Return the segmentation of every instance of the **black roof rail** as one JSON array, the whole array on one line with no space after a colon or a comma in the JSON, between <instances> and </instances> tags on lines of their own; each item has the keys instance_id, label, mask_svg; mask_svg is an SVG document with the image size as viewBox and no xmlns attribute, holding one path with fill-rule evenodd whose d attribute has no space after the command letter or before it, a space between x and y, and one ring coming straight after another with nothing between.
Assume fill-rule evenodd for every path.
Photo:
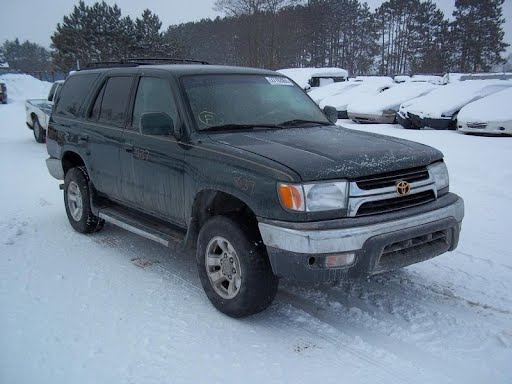
<instances>
[{"instance_id":1,"label":"black roof rail","mask_svg":"<svg viewBox=\"0 0 512 384\"><path fill-rule=\"evenodd\" d=\"M92 62L88 63L84 69L114 68L119 67L136 67L140 65L163 64L177 64L182 63L197 64L208 65L209 63L205 61L188 59L176 58L127 58L117 61L102 61Z\"/></svg>"}]
</instances>

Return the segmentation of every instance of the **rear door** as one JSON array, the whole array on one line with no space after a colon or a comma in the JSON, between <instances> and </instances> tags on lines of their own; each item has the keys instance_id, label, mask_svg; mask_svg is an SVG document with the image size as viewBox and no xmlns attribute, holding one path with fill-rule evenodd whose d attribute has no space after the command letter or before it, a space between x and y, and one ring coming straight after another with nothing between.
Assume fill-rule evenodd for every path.
<instances>
[{"instance_id":1,"label":"rear door","mask_svg":"<svg viewBox=\"0 0 512 384\"><path fill-rule=\"evenodd\" d=\"M184 224L183 199L183 169L184 149L173 135L161 136L149 136L141 133L140 119L145 112L164 112L171 117L175 126L179 126L181 121L169 78L155 74L146 74L142 71L137 80L137 88L135 96L131 120L123 134L123 148L120 153L122 171L122 191L124 200L146 211L179 224Z\"/></svg>"},{"instance_id":2,"label":"rear door","mask_svg":"<svg viewBox=\"0 0 512 384\"><path fill-rule=\"evenodd\" d=\"M87 133L80 138L88 146L89 170L90 176L97 190L101 193L115 199L121 199L120 160L119 156L123 129L126 124L130 97L135 76L126 74L112 74L104 79L101 86L97 90L95 97L87 113Z\"/></svg>"}]
</instances>

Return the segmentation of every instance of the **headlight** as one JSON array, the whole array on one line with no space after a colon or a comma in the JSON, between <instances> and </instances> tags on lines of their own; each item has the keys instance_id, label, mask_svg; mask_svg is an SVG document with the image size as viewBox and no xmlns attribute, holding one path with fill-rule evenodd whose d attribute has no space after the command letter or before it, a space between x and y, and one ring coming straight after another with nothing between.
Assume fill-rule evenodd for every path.
<instances>
[{"instance_id":1,"label":"headlight","mask_svg":"<svg viewBox=\"0 0 512 384\"><path fill-rule=\"evenodd\" d=\"M434 178L437 190L440 190L449 187L449 176L447 168L444 162L439 162L429 166L428 169Z\"/></svg>"},{"instance_id":2,"label":"headlight","mask_svg":"<svg viewBox=\"0 0 512 384\"><path fill-rule=\"evenodd\" d=\"M302 211L313 212L335 210L343 209L347 207L348 186L348 182L344 181L338 181L334 182L328 182L312 184L288 184L278 183L279 198L282 206L286 209L296 211Z\"/></svg>"}]
</instances>

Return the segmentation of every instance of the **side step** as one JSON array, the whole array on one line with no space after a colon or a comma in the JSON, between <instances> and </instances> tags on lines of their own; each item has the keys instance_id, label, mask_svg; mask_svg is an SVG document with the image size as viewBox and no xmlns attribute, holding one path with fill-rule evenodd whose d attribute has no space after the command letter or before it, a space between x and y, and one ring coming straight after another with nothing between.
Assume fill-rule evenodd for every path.
<instances>
[{"instance_id":1,"label":"side step","mask_svg":"<svg viewBox=\"0 0 512 384\"><path fill-rule=\"evenodd\" d=\"M98 216L106 221L131 232L157 242L167 247L174 242L183 242L187 233L173 226L171 224L119 206L110 206L108 207L102 207L98 209Z\"/></svg>"}]
</instances>

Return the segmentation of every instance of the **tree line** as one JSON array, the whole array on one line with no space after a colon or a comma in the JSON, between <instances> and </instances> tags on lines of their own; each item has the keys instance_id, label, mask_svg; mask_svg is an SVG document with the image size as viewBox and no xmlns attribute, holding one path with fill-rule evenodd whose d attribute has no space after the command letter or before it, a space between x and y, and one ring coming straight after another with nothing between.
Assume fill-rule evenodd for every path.
<instances>
[{"instance_id":1,"label":"tree line","mask_svg":"<svg viewBox=\"0 0 512 384\"><path fill-rule=\"evenodd\" d=\"M387 0L374 10L360 0L308 0L300 4L295 0L216 0L214 8L225 16L169 26L164 32L159 16L148 10L134 20L128 16L123 16L120 7L102 2L88 6L81 0L69 15L64 16L52 36L51 52L31 42L6 41L0 51L4 58L22 71L29 60L32 66L47 67L67 71L93 61L109 61L127 57L187 57L204 60L217 64L240 65L273 69L289 67L312 67L333 66L347 69L352 74L378 74L387 75L413 73L474 72L490 70L493 66L504 63L502 56L508 45L504 41L503 0L456 0L452 19L448 19L432 0Z\"/></svg>"}]
</instances>

